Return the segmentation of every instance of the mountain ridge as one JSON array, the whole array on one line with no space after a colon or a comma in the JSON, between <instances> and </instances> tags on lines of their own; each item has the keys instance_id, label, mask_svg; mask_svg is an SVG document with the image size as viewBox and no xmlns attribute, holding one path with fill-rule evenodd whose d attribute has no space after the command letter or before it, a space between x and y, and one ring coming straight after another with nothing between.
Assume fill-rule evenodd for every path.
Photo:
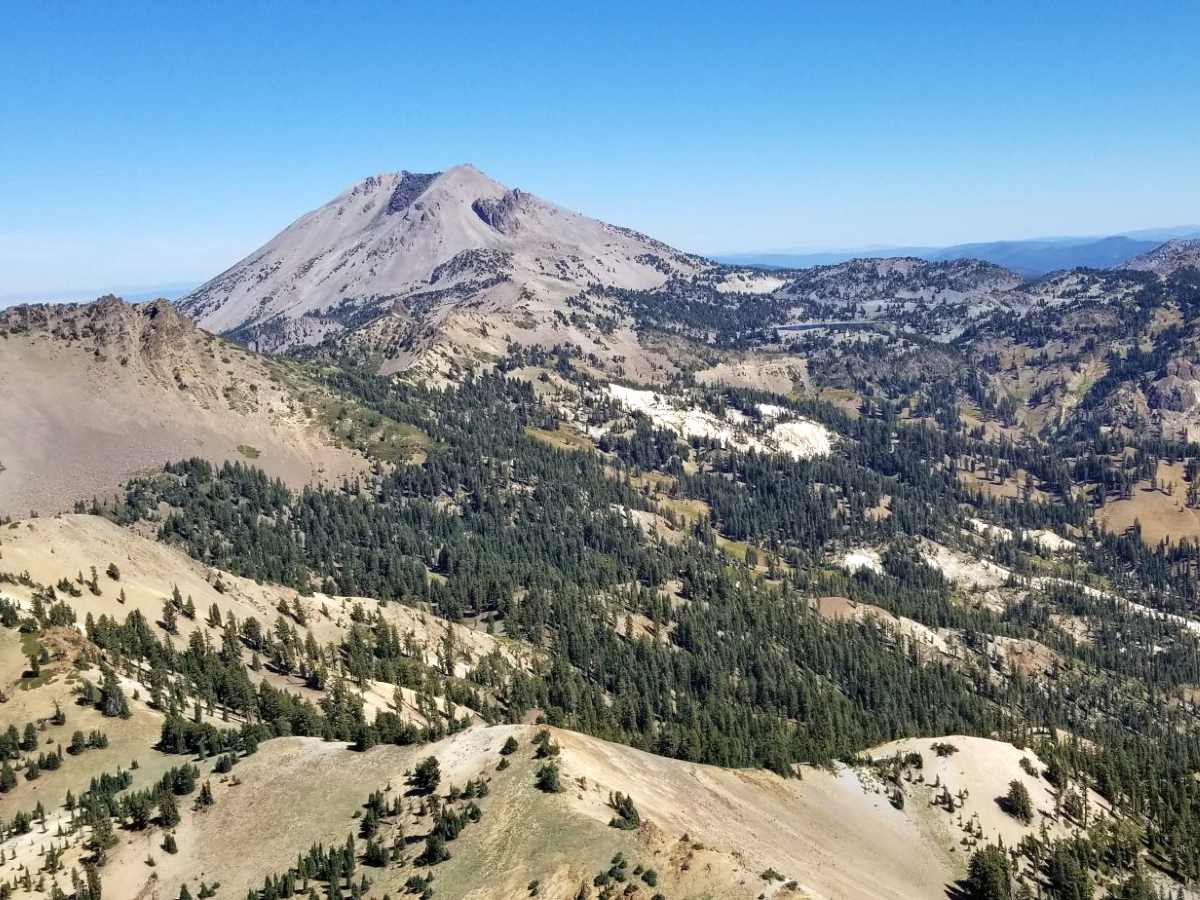
<instances>
[{"instance_id":1,"label":"mountain ridge","mask_svg":"<svg viewBox=\"0 0 1200 900\"><path fill-rule=\"evenodd\" d=\"M1150 250L1126 261L1120 268L1135 271L1148 271L1160 275L1169 275L1181 269L1191 267L1200 267L1200 239L1172 239L1154 247Z\"/></svg>"},{"instance_id":2,"label":"mountain ridge","mask_svg":"<svg viewBox=\"0 0 1200 900\"><path fill-rule=\"evenodd\" d=\"M1052 272L1080 267L1109 268L1152 250L1169 238L1153 237L1151 232L1083 238L1047 238L974 242L945 246L893 246L805 252L749 252L714 255L715 261L733 265L759 265L772 268L805 268L834 264L861 258L915 257L932 261L975 259L1004 266L1028 278L1040 277ZM1167 234L1196 235L1200 229L1159 229Z\"/></svg>"}]
</instances>

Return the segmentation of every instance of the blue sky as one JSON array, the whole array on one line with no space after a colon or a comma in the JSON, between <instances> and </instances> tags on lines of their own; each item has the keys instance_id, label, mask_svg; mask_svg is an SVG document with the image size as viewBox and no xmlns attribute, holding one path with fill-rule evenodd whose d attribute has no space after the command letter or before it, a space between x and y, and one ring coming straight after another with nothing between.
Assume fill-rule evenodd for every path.
<instances>
[{"instance_id":1,"label":"blue sky","mask_svg":"<svg viewBox=\"0 0 1200 900\"><path fill-rule=\"evenodd\" d=\"M935 244L1059 234L1095 234L1200 221L1200 64L1193 44L1200 26L1198 4L620 4L313 4L9 4L0 38L0 294L196 282L219 272L300 215L370 173L395 169L436 170L469 161L501 182L699 252L901 244Z\"/></svg>"}]
</instances>

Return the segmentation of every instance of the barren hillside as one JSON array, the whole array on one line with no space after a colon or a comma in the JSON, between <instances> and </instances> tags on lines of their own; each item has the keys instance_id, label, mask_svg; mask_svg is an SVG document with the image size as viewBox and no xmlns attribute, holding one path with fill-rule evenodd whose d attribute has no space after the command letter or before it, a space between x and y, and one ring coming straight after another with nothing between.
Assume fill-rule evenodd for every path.
<instances>
[{"instance_id":1,"label":"barren hillside","mask_svg":"<svg viewBox=\"0 0 1200 900\"><path fill-rule=\"evenodd\" d=\"M0 514L52 513L97 496L109 498L125 478L143 469L188 456L250 461L295 485L338 477L365 468L362 457L335 446L329 434L310 416L268 364L239 347L201 331L163 300L134 307L110 297L91 304L19 306L0 313L0 420L7 426L0 430Z\"/></svg>"}]
</instances>

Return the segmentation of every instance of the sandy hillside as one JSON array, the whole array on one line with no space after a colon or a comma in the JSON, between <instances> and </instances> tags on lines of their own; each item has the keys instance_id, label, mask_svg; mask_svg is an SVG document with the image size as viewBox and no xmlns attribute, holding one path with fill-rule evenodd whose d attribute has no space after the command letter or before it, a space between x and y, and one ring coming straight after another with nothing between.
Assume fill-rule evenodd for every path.
<instances>
[{"instance_id":1,"label":"sandy hillside","mask_svg":"<svg viewBox=\"0 0 1200 900\"><path fill-rule=\"evenodd\" d=\"M1044 818L1051 835L1065 835L1071 830L1066 824L1052 819L1055 804L1053 790L1044 777L1031 775L1021 765L1022 758L1027 759L1037 773L1044 771L1045 765L1032 750L1018 748L1008 743L970 736L951 736L942 738L915 738L896 741L864 753L878 760L896 754L919 753L922 758L922 784L909 783L904 786L913 806L919 806L926 835L944 852L957 847L956 855L962 851L961 842L966 824L974 823L983 843L1002 838L1006 846L1015 846L1023 835L1035 833ZM1018 780L1028 789L1036 812L1034 822L1027 826L1004 811L997 799L1005 795L1012 780ZM964 797L954 814L929 804L938 790L934 784L945 786L953 796L964 791ZM1094 791L1090 795L1094 810L1100 813L1108 807ZM937 743L951 744L956 751L942 757L934 750Z\"/></svg>"},{"instance_id":2,"label":"sandy hillside","mask_svg":"<svg viewBox=\"0 0 1200 900\"><path fill-rule=\"evenodd\" d=\"M85 305L14 307L0 315L0 486L0 515L48 514L70 508L75 501L110 496L130 474L189 456L247 461L297 486L318 479L334 479L366 467L363 458L333 445L326 431L314 422L263 360L197 329L163 301L132 307L112 298Z\"/></svg>"},{"instance_id":3,"label":"sandy hillside","mask_svg":"<svg viewBox=\"0 0 1200 900\"><path fill-rule=\"evenodd\" d=\"M217 805L205 812L187 811L175 834L181 851L173 856L159 851L160 833L127 834L105 872L106 891L122 897L175 898L185 880L195 895L199 881L219 880L231 896L242 896L269 872L281 873L312 843L339 844L358 828L357 814L371 789L405 797L403 815L384 824L389 840L397 821L412 842L403 851L405 863L367 871L377 892L401 893L405 878L423 870L413 864L431 820L419 814L419 799L406 794L406 773L424 756L435 755L442 769L442 792L476 777L488 780L490 791L479 803L484 815L450 844L451 859L433 869L439 896L490 900L527 896L529 882L540 881L543 896L572 897L620 851L634 865L656 870L658 889L668 896L693 897L926 898L940 896L960 874L967 855L954 816L927 803L933 788L910 785L906 810L895 810L882 783L869 768L806 769L789 781L765 772L720 769L670 760L571 732L553 730L565 792L551 795L536 790L532 726L475 727L425 747L380 746L363 753L308 737L271 740L235 768L236 779L214 778ZM1040 783L1020 770L1021 750L994 741L952 737L960 751L944 761L931 751L932 740L903 741L876 750L878 755L911 750L925 757L924 776L970 791L963 813L982 822L985 833L1017 837L1021 828L992 801L1013 778L1026 778L1039 807L1052 802ZM610 828L609 792L630 793L644 822L636 832ZM500 747L510 734L521 744L504 771L497 768ZM653 893L633 878L643 900ZM770 869L784 880L763 879ZM40 843L34 835L26 852Z\"/></svg>"},{"instance_id":4,"label":"sandy hillside","mask_svg":"<svg viewBox=\"0 0 1200 900\"><path fill-rule=\"evenodd\" d=\"M1186 505L1187 484L1182 463L1158 462L1156 478L1163 487L1156 488L1149 482L1139 482L1134 488L1129 499L1114 499L1107 502L1095 512L1095 519L1107 530L1114 533L1122 533L1136 524L1140 525L1142 541L1153 548L1166 539L1175 542L1200 537L1200 512Z\"/></svg>"},{"instance_id":5,"label":"sandy hillside","mask_svg":"<svg viewBox=\"0 0 1200 900\"><path fill-rule=\"evenodd\" d=\"M743 353L718 364L696 372L696 380L702 384L723 384L728 386L770 391L785 396L799 390L806 390L811 387L805 359L793 356L773 356L762 353Z\"/></svg>"},{"instance_id":6,"label":"sandy hillside","mask_svg":"<svg viewBox=\"0 0 1200 900\"><path fill-rule=\"evenodd\" d=\"M843 596L823 596L812 601L812 605L822 618L831 621L873 622L888 628L891 632L908 638L931 654L949 655L953 652L948 629L934 629L912 619L894 614L874 605L855 601Z\"/></svg>"}]
</instances>

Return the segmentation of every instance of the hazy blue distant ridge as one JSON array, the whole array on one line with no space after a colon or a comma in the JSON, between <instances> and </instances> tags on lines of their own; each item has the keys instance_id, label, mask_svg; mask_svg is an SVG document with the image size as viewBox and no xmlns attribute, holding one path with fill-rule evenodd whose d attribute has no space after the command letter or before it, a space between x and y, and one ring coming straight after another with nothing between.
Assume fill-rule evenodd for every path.
<instances>
[{"instance_id":1,"label":"hazy blue distant ridge","mask_svg":"<svg viewBox=\"0 0 1200 900\"><path fill-rule=\"evenodd\" d=\"M1135 256L1150 251L1167 239L1200 237L1200 226L1184 226L1175 228L1152 229L1105 237L1070 237L960 244L947 247L886 247L806 252L753 252L719 255L713 258L721 262L736 265L754 265L785 268L802 268L840 263L850 259L908 256L935 261L972 258L994 263L1026 276L1038 276L1054 271L1079 267L1112 268Z\"/></svg>"}]
</instances>

